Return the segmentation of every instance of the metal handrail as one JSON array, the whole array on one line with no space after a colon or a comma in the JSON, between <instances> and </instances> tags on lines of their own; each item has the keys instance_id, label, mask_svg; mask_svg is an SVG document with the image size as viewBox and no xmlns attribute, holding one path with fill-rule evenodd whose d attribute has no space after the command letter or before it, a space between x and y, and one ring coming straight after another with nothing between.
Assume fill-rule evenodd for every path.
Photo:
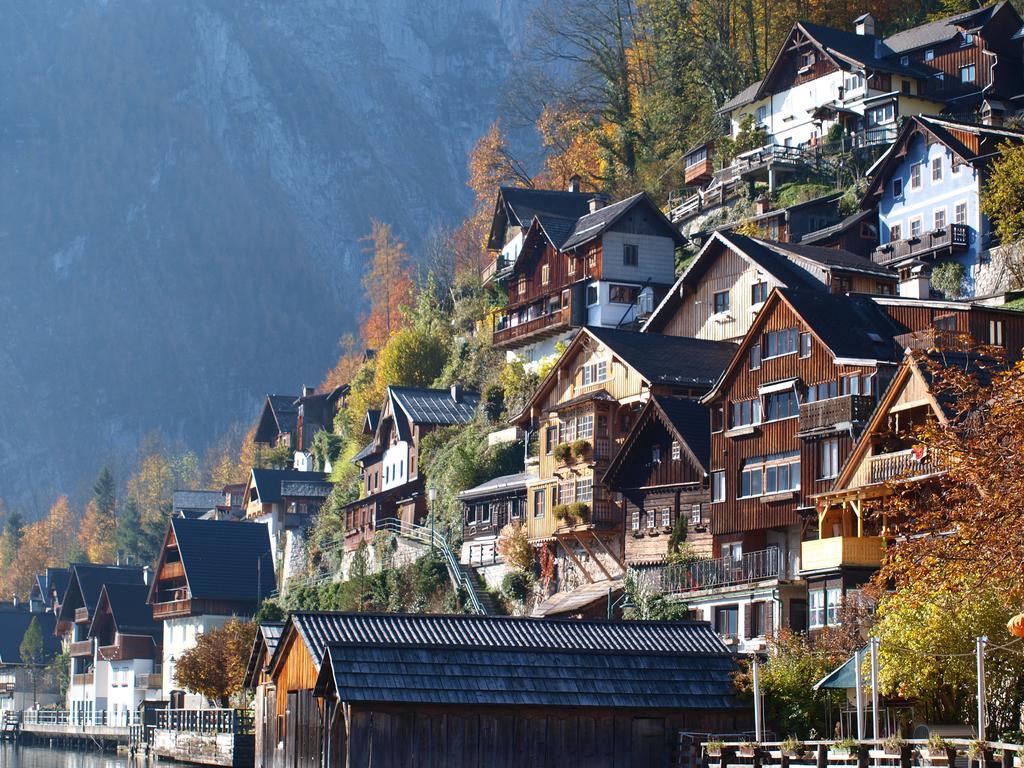
<instances>
[{"instance_id":1,"label":"metal handrail","mask_svg":"<svg viewBox=\"0 0 1024 768\"><path fill-rule=\"evenodd\" d=\"M485 611L477 594L475 586L460 566L459 559L455 557L446 539L433 528L409 523L405 523L397 518L384 518L376 523L376 528L381 529L437 547L443 555L453 585L457 588L462 587L468 596L473 612L479 615L484 615Z\"/></svg>"}]
</instances>

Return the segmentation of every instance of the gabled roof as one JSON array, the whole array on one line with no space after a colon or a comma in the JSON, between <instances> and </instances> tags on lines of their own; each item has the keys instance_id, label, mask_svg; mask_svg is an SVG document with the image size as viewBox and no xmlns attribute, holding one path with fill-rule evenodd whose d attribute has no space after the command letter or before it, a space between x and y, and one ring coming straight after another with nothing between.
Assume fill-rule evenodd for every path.
<instances>
[{"instance_id":1,"label":"gabled roof","mask_svg":"<svg viewBox=\"0 0 1024 768\"><path fill-rule=\"evenodd\" d=\"M74 621L74 613L77 608L86 608L91 619L104 584L145 584L144 572L141 567L136 567L78 563L71 565L67 589L61 600L59 619L67 621Z\"/></svg>"},{"instance_id":2,"label":"gabled roof","mask_svg":"<svg viewBox=\"0 0 1024 768\"><path fill-rule=\"evenodd\" d=\"M277 433L293 433L297 427L298 407L297 402L300 396L294 395L267 394L254 437L257 442L272 442Z\"/></svg>"},{"instance_id":3,"label":"gabled roof","mask_svg":"<svg viewBox=\"0 0 1024 768\"><path fill-rule=\"evenodd\" d=\"M480 393L463 391L457 401L450 390L389 386L388 395L394 405L398 406L395 411L400 408L412 424L450 425L469 423L473 419L480 401Z\"/></svg>"},{"instance_id":4,"label":"gabled roof","mask_svg":"<svg viewBox=\"0 0 1024 768\"><path fill-rule=\"evenodd\" d=\"M922 24L886 37L884 43L888 48L897 53L902 53L947 41L958 35L960 30L974 30L982 27L1005 7L1013 8L1008 2L998 2L984 7L956 14Z\"/></svg>"},{"instance_id":5,"label":"gabled roof","mask_svg":"<svg viewBox=\"0 0 1024 768\"><path fill-rule=\"evenodd\" d=\"M285 623L264 621L260 623L256 634L247 665L244 685L245 689L252 689L256 687L258 680L258 673L271 658L276 650L284 629Z\"/></svg>"},{"instance_id":6,"label":"gabled roof","mask_svg":"<svg viewBox=\"0 0 1024 768\"><path fill-rule=\"evenodd\" d=\"M1000 126L992 126L940 116L917 115L905 118L901 124L895 140L868 171L870 181L861 206L867 208L874 206L874 199L881 195L885 185L899 166L905 161L905 148L917 135L925 135L943 144L962 161L976 167L984 167L998 155L998 145L1007 141L1017 143L1024 143L1024 131ZM979 146L977 150L970 147L965 141L969 138Z\"/></svg>"},{"instance_id":7,"label":"gabled roof","mask_svg":"<svg viewBox=\"0 0 1024 768\"><path fill-rule=\"evenodd\" d=\"M642 332L658 332L681 304L683 292L687 286L695 286L720 255L722 248L727 249L787 287L802 287L825 291L827 286L806 270L811 266L830 272L867 274L893 280L898 276L891 270L873 263L870 259L845 251L806 244L778 243L747 237L736 233L715 231L642 327Z\"/></svg>"},{"instance_id":8,"label":"gabled roof","mask_svg":"<svg viewBox=\"0 0 1024 768\"><path fill-rule=\"evenodd\" d=\"M716 112L722 113L727 112L749 103L755 100L758 92L763 81L759 80L744 88L731 98L724 103Z\"/></svg>"},{"instance_id":9,"label":"gabled roof","mask_svg":"<svg viewBox=\"0 0 1024 768\"><path fill-rule=\"evenodd\" d=\"M70 569L47 567L43 573L37 575L36 583L32 590L34 594L38 591L38 597L46 602L48 607L51 602L51 593L56 596L58 604L65 594L70 577Z\"/></svg>"},{"instance_id":10,"label":"gabled roof","mask_svg":"<svg viewBox=\"0 0 1024 768\"><path fill-rule=\"evenodd\" d=\"M224 490L173 490L172 495L172 510L176 512L181 511L192 511L196 510L207 511L224 503Z\"/></svg>"},{"instance_id":11,"label":"gabled roof","mask_svg":"<svg viewBox=\"0 0 1024 768\"><path fill-rule=\"evenodd\" d=\"M800 237L799 243L805 245L811 245L830 240L835 236L840 235L859 225L878 213L872 208L858 211L846 217L841 221L831 226L810 232Z\"/></svg>"},{"instance_id":12,"label":"gabled roof","mask_svg":"<svg viewBox=\"0 0 1024 768\"><path fill-rule=\"evenodd\" d=\"M778 305L784 303L799 317L814 337L830 351L835 358L858 362L879 361L897 362L900 355L893 340L902 330L868 295L841 295L804 289L774 288L770 294L733 358L712 391L702 398L702 402L711 403L722 395L723 388L731 380L734 370L746 363L749 346L760 341L761 330Z\"/></svg>"},{"instance_id":13,"label":"gabled roof","mask_svg":"<svg viewBox=\"0 0 1024 768\"><path fill-rule=\"evenodd\" d=\"M594 193L573 192L560 190L545 190L506 186L500 186L498 191L488 239L488 248L499 249L504 245L501 229L510 224L526 230L536 218L543 217L549 222L559 219L568 220L574 222L589 211L589 200L594 197Z\"/></svg>"},{"instance_id":14,"label":"gabled roof","mask_svg":"<svg viewBox=\"0 0 1024 768\"><path fill-rule=\"evenodd\" d=\"M255 488L260 503L277 503L288 497L326 497L330 491L327 474L320 472L306 472L298 470L280 470L252 468L251 473L251 483ZM327 492L323 493L325 483ZM309 493L296 492L305 490Z\"/></svg>"},{"instance_id":15,"label":"gabled roof","mask_svg":"<svg viewBox=\"0 0 1024 768\"><path fill-rule=\"evenodd\" d=\"M104 606L108 606L117 631L123 635L150 636L158 646L162 642L163 630L163 623L154 619L152 607L148 603L149 586L145 584L106 584L103 588L93 616L93 627L100 611ZM90 627L90 638L94 632Z\"/></svg>"},{"instance_id":16,"label":"gabled roof","mask_svg":"<svg viewBox=\"0 0 1024 768\"><path fill-rule=\"evenodd\" d=\"M501 649L485 646L465 648L387 647L332 645L321 667L316 689L321 696L328 691L344 702L381 702L416 705L581 707L647 709L734 709L741 706L732 681L736 664L728 657L652 656L629 653Z\"/></svg>"},{"instance_id":17,"label":"gabled roof","mask_svg":"<svg viewBox=\"0 0 1024 768\"><path fill-rule=\"evenodd\" d=\"M679 247L686 241L678 230L645 192L641 192L623 200L605 206L592 213L582 216L575 224L572 234L559 248L563 251L578 247L591 241L600 236L629 212L639 205L646 206Z\"/></svg>"},{"instance_id":18,"label":"gabled roof","mask_svg":"<svg viewBox=\"0 0 1024 768\"><path fill-rule=\"evenodd\" d=\"M182 561L186 580L192 599L229 601L253 608L273 593L276 587L274 566L268 525L261 523L176 518L171 520L168 536L173 532ZM154 578L148 599L153 603L157 582Z\"/></svg>"},{"instance_id":19,"label":"gabled roof","mask_svg":"<svg viewBox=\"0 0 1024 768\"><path fill-rule=\"evenodd\" d=\"M55 633L56 620L52 613L34 613L18 608L0 608L0 666L23 664L20 652L20 646L25 634L33 619L37 620L41 631L44 654L47 663L60 651L61 642Z\"/></svg>"},{"instance_id":20,"label":"gabled roof","mask_svg":"<svg viewBox=\"0 0 1024 768\"><path fill-rule=\"evenodd\" d=\"M476 486L462 491L458 495L459 500L467 500L505 493L510 493L526 489L527 482L530 477L530 473L524 472L495 477Z\"/></svg>"},{"instance_id":21,"label":"gabled roof","mask_svg":"<svg viewBox=\"0 0 1024 768\"><path fill-rule=\"evenodd\" d=\"M613 480L624 466L641 435L652 419L657 419L680 444L681 449L686 453L697 469L707 475L710 464L710 412L707 406L688 398L661 396L652 396L639 415L605 473L602 482L614 486Z\"/></svg>"}]
</instances>

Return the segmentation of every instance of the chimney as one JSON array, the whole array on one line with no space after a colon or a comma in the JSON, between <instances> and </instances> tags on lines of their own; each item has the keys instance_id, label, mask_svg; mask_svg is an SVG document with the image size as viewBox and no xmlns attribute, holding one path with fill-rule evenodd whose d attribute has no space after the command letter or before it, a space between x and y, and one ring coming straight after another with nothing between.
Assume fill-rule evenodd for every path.
<instances>
[{"instance_id":1,"label":"chimney","mask_svg":"<svg viewBox=\"0 0 1024 768\"><path fill-rule=\"evenodd\" d=\"M931 295L930 273L922 263L900 271L899 296L904 298L929 299Z\"/></svg>"},{"instance_id":2,"label":"chimney","mask_svg":"<svg viewBox=\"0 0 1024 768\"><path fill-rule=\"evenodd\" d=\"M13 594L12 597L12 604L15 609L18 608L19 604L19 599L17 595L18 594Z\"/></svg>"},{"instance_id":3,"label":"chimney","mask_svg":"<svg viewBox=\"0 0 1024 768\"><path fill-rule=\"evenodd\" d=\"M451 386L450 391L451 398L456 402L462 402L463 398L463 388L461 384L455 384Z\"/></svg>"},{"instance_id":4,"label":"chimney","mask_svg":"<svg viewBox=\"0 0 1024 768\"><path fill-rule=\"evenodd\" d=\"M316 387L302 386L302 397L306 398L314 395L316 391Z\"/></svg>"},{"instance_id":5,"label":"chimney","mask_svg":"<svg viewBox=\"0 0 1024 768\"><path fill-rule=\"evenodd\" d=\"M594 196L589 201L589 209L590 213L594 213L599 210L603 208L605 204L604 198L600 196Z\"/></svg>"},{"instance_id":6,"label":"chimney","mask_svg":"<svg viewBox=\"0 0 1024 768\"><path fill-rule=\"evenodd\" d=\"M875 36L875 19L870 13L866 13L854 20L856 34L864 36Z\"/></svg>"},{"instance_id":7,"label":"chimney","mask_svg":"<svg viewBox=\"0 0 1024 768\"><path fill-rule=\"evenodd\" d=\"M578 174L574 174L569 178L568 187L568 191L574 193L580 193L581 178Z\"/></svg>"},{"instance_id":8,"label":"chimney","mask_svg":"<svg viewBox=\"0 0 1024 768\"><path fill-rule=\"evenodd\" d=\"M143 568L143 572L144 584L148 586L150 584L151 576L151 567L147 565Z\"/></svg>"},{"instance_id":9,"label":"chimney","mask_svg":"<svg viewBox=\"0 0 1024 768\"><path fill-rule=\"evenodd\" d=\"M768 196L762 195L755 200L755 215L762 215L768 213L771 209L771 201Z\"/></svg>"}]
</instances>

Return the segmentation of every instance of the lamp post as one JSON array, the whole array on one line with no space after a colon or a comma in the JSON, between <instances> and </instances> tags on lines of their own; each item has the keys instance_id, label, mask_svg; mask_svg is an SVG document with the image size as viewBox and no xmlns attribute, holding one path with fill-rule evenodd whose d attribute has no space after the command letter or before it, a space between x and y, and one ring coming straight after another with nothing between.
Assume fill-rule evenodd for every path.
<instances>
[{"instance_id":1,"label":"lamp post","mask_svg":"<svg viewBox=\"0 0 1024 768\"><path fill-rule=\"evenodd\" d=\"M428 515L430 522L430 529L431 533L430 540L431 554L434 550L434 517L435 499L436 501L437 492L435 487L432 486L428 488Z\"/></svg>"}]
</instances>

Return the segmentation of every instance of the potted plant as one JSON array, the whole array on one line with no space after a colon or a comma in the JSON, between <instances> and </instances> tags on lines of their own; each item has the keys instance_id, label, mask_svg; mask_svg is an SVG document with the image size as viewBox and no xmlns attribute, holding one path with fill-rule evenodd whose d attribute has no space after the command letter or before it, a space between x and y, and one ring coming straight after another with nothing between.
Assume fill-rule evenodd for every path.
<instances>
[{"instance_id":1,"label":"potted plant","mask_svg":"<svg viewBox=\"0 0 1024 768\"><path fill-rule=\"evenodd\" d=\"M956 751L954 745L938 734L931 734L924 749L921 750L922 756L930 762L937 760L946 760L951 767L954 764Z\"/></svg>"},{"instance_id":2,"label":"potted plant","mask_svg":"<svg viewBox=\"0 0 1024 768\"><path fill-rule=\"evenodd\" d=\"M902 738L901 734L897 731L896 733L890 735L885 739L882 744L885 754L890 755L902 755L904 751L910 748L909 742Z\"/></svg>"},{"instance_id":3,"label":"potted plant","mask_svg":"<svg viewBox=\"0 0 1024 768\"><path fill-rule=\"evenodd\" d=\"M716 739L710 739L704 743L704 748L708 756L720 757L724 746L724 742Z\"/></svg>"},{"instance_id":4,"label":"potted plant","mask_svg":"<svg viewBox=\"0 0 1024 768\"><path fill-rule=\"evenodd\" d=\"M840 758L848 758L856 756L860 747L859 742L851 738L845 738L833 744L832 751Z\"/></svg>"},{"instance_id":5,"label":"potted plant","mask_svg":"<svg viewBox=\"0 0 1024 768\"><path fill-rule=\"evenodd\" d=\"M799 758L803 756L806 750L806 745L796 737L792 735L780 743L780 750L783 754L792 758Z\"/></svg>"},{"instance_id":6,"label":"potted plant","mask_svg":"<svg viewBox=\"0 0 1024 768\"><path fill-rule=\"evenodd\" d=\"M972 740L968 746L967 751L967 756L972 759L981 762L986 762L986 754L990 749L987 742L982 740Z\"/></svg>"},{"instance_id":7,"label":"potted plant","mask_svg":"<svg viewBox=\"0 0 1024 768\"><path fill-rule=\"evenodd\" d=\"M591 450L591 443L585 439L578 439L572 445L572 452L577 459L584 459Z\"/></svg>"},{"instance_id":8,"label":"potted plant","mask_svg":"<svg viewBox=\"0 0 1024 768\"><path fill-rule=\"evenodd\" d=\"M739 754L744 757L754 757L760 745L756 742L752 741L745 741L740 744L739 750Z\"/></svg>"},{"instance_id":9,"label":"potted plant","mask_svg":"<svg viewBox=\"0 0 1024 768\"><path fill-rule=\"evenodd\" d=\"M570 444L566 443L560 443L554 447L553 452L556 459L564 463L569 462L572 456L572 448Z\"/></svg>"}]
</instances>

